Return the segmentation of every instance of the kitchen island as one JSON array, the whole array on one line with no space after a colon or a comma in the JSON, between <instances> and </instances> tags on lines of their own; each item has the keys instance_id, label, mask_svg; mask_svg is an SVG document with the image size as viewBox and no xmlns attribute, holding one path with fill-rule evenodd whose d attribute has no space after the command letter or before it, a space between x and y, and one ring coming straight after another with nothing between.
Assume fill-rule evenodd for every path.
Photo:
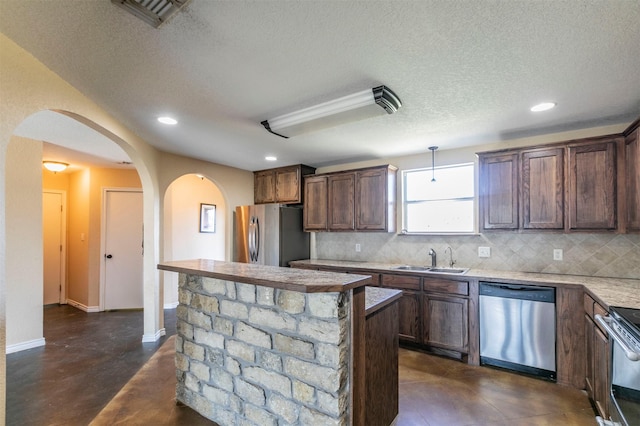
<instances>
[{"instance_id":1,"label":"kitchen island","mask_svg":"<svg viewBox=\"0 0 640 426\"><path fill-rule=\"evenodd\" d=\"M180 273L179 299L176 347L177 386L176 395L178 401L189 406L204 416L222 425L241 424L244 419L257 424L282 424L365 425L368 411L375 409L393 420L397 414L397 326L393 328L395 302L400 295L396 290L367 292L365 286L371 282L370 276L304 270L199 259L160 263L158 269ZM366 335L376 336L376 345L367 345ZM385 383L380 377L394 376L396 383ZM367 395L390 395L372 400L368 400ZM367 381L367 375L375 369L375 377Z\"/></svg>"}]
</instances>

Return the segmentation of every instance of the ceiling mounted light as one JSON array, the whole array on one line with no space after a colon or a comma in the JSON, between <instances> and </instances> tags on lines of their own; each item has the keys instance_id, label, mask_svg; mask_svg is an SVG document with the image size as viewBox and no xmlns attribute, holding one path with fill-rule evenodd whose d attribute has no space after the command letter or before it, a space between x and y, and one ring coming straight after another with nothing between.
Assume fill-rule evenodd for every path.
<instances>
[{"instance_id":1,"label":"ceiling mounted light","mask_svg":"<svg viewBox=\"0 0 640 426\"><path fill-rule=\"evenodd\" d=\"M171 117L165 116L161 116L163 117L158 117L157 120L161 123L169 125L175 125L179 122L177 120Z\"/></svg>"},{"instance_id":2,"label":"ceiling mounted light","mask_svg":"<svg viewBox=\"0 0 640 426\"><path fill-rule=\"evenodd\" d=\"M387 87L379 86L374 88L365 90L349 95L267 120L261 122L265 129L274 134L286 138L308 132L359 120L383 113L394 114L402 105L400 99Z\"/></svg>"},{"instance_id":3,"label":"ceiling mounted light","mask_svg":"<svg viewBox=\"0 0 640 426\"><path fill-rule=\"evenodd\" d=\"M265 159L267 161L272 161L270 162L277 161L277 157L273 156L266 156Z\"/></svg>"},{"instance_id":4,"label":"ceiling mounted light","mask_svg":"<svg viewBox=\"0 0 640 426\"><path fill-rule=\"evenodd\" d=\"M55 173L64 171L69 165L69 164L61 162L53 161L43 161L43 166L48 170Z\"/></svg>"},{"instance_id":5,"label":"ceiling mounted light","mask_svg":"<svg viewBox=\"0 0 640 426\"><path fill-rule=\"evenodd\" d=\"M555 107L557 104L553 102L543 102L532 107L529 109L533 112L540 112L549 110Z\"/></svg>"}]
</instances>

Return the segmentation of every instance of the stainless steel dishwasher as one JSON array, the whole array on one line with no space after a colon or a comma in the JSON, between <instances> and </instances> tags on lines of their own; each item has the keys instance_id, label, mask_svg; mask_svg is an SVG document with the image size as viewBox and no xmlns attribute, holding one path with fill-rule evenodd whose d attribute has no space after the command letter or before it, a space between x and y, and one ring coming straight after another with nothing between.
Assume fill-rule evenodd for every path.
<instances>
[{"instance_id":1,"label":"stainless steel dishwasher","mask_svg":"<svg viewBox=\"0 0 640 426\"><path fill-rule=\"evenodd\" d=\"M487 282L480 282L479 310L480 332L480 363L517 371L554 381L556 380L556 345L555 288Z\"/></svg>"}]
</instances>

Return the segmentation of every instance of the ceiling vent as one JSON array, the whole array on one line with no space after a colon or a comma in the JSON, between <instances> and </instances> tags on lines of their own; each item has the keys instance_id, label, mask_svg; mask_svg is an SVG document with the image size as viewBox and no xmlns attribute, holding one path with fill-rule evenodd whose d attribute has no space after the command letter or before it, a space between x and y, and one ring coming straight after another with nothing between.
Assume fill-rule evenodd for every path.
<instances>
[{"instance_id":1,"label":"ceiling vent","mask_svg":"<svg viewBox=\"0 0 640 426\"><path fill-rule=\"evenodd\" d=\"M173 16L191 0L112 0L112 3L119 6L156 28L160 26Z\"/></svg>"}]
</instances>

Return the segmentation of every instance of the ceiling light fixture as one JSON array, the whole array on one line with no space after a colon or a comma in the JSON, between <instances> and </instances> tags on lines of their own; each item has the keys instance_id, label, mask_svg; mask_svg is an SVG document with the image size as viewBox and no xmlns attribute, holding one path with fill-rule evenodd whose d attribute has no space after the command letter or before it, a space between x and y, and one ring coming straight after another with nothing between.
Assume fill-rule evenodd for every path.
<instances>
[{"instance_id":1,"label":"ceiling light fixture","mask_svg":"<svg viewBox=\"0 0 640 426\"><path fill-rule=\"evenodd\" d=\"M529 109L533 112L540 112L549 110L555 107L557 104L553 102L545 102L535 105Z\"/></svg>"},{"instance_id":2,"label":"ceiling light fixture","mask_svg":"<svg viewBox=\"0 0 640 426\"><path fill-rule=\"evenodd\" d=\"M64 171L69 165L69 164L61 162L53 161L43 161L43 166L48 170L55 173Z\"/></svg>"},{"instance_id":3,"label":"ceiling light fixture","mask_svg":"<svg viewBox=\"0 0 640 426\"><path fill-rule=\"evenodd\" d=\"M265 159L267 161L277 161L277 157L273 156L266 156Z\"/></svg>"},{"instance_id":4,"label":"ceiling light fixture","mask_svg":"<svg viewBox=\"0 0 640 426\"><path fill-rule=\"evenodd\" d=\"M177 120L171 117L166 116L162 116L157 118L157 120L161 123L169 125L175 125L179 122Z\"/></svg>"},{"instance_id":5,"label":"ceiling light fixture","mask_svg":"<svg viewBox=\"0 0 640 426\"><path fill-rule=\"evenodd\" d=\"M274 134L286 138L308 132L359 120L383 113L385 111L389 114L395 113L402 105L400 99L385 85L365 90L349 95L267 120L261 122L265 129Z\"/></svg>"},{"instance_id":6,"label":"ceiling light fixture","mask_svg":"<svg viewBox=\"0 0 640 426\"><path fill-rule=\"evenodd\" d=\"M432 177L431 182L436 182L435 175L435 152L438 148L438 146L431 146L427 148L431 151L432 163Z\"/></svg>"}]
</instances>

